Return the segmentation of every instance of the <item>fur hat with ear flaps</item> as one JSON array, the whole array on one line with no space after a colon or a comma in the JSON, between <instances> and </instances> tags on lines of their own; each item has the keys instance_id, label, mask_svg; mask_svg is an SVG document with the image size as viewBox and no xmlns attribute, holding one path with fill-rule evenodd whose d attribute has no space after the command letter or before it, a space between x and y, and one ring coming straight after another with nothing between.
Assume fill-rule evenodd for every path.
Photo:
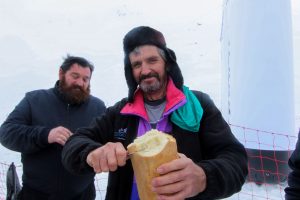
<instances>
[{"instance_id":1,"label":"fur hat with ear flaps","mask_svg":"<svg viewBox=\"0 0 300 200\"><path fill-rule=\"evenodd\" d=\"M183 82L183 77L180 69L176 61L176 56L173 50L167 48L166 44L165 39L162 33L150 27L144 26L140 26L135 28L134 28L126 34L123 40L123 48L125 55L124 62L125 76L128 87L129 88L128 97L129 102L133 102L134 94L136 89L138 85L133 77L131 65L129 58L129 55L136 47L144 45L154 45L165 51L166 57L166 64L168 68L167 73L172 79L175 85L178 89L182 90Z\"/></svg>"}]
</instances>

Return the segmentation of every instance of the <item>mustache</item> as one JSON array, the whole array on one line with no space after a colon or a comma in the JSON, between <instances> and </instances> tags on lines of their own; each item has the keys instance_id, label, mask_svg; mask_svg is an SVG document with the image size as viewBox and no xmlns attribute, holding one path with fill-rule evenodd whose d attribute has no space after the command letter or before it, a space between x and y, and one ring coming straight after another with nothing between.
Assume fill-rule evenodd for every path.
<instances>
[{"instance_id":1,"label":"mustache","mask_svg":"<svg viewBox=\"0 0 300 200\"><path fill-rule=\"evenodd\" d=\"M74 86L70 86L71 91L73 89L78 89L82 92L85 92L84 88L81 88L83 87L76 85L72 85Z\"/></svg>"},{"instance_id":2,"label":"mustache","mask_svg":"<svg viewBox=\"0 0 300 200\"><path fill-rule=\"evenodd\" d=\"M65 77L63 77L62 80L60 80L59 88L68 102L72 104L79 104L86 100L89 97L90 93L90 84L87 89L85 89L82 87L78 85L72 85L68 86L66 82Z\"/></svg>"},{"instance_id":3,"label":"mustache","mask_svg":"<svg viewBox=\"0 0 300 200\"><path fill-rule=\"evenodd\" d=\"M158 79L159 81L159 75L156 73L152 73L145 75L141 75L139 78L139 83L143 80L149 78L154 77Z\"/></svg>"}]
</instances>

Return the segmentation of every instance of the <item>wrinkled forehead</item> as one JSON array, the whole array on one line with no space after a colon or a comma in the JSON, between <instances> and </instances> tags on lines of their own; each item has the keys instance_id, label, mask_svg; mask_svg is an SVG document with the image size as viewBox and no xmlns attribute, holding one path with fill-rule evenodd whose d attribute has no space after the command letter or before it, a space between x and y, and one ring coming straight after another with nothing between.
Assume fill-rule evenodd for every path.
<instances>
[{"instance_id":1,"label":"wrinkled forehead","mask_svg":"<svg viewBox=\"0 0 300 200\"><path fill-rule=\"evenodd\" d=\"M91 77L91 73L92 73L89 67L83 66L77 63L74 63L74 65L73 63L68 71L66 71L66 74L79 74L83 76L90 77Z\"/></svg>"},{"instance_id":2,"label":"wrinkled forehead","mask_svg":"<svg viewBox=\"0 0 300 200\"><path fill-rule=\"evenodd\" d=\"M157 55L159 56L166 61L166 56L164 51L158 47L154 45L141 45L143 46L138 46L133 49L129 54L129 58L134 56L138 56L142 54L143 52L143 54L147 53L148 54Z\"/></svg>"}]
</instances>

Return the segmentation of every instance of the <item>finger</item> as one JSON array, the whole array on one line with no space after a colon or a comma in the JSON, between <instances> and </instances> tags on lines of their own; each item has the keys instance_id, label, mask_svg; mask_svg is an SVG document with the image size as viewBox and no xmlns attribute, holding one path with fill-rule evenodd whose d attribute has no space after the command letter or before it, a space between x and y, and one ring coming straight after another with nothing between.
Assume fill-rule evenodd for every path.
<instances>
[{"instance_id":1,"label":"finger","mask_svg":"<svg viewBox=\"0 0 300 200\"><path fill-rule=\"evenodd\" d=\"M72 132L69 130L65 128L65 129L62 130L61 133L63 135L67 138L69 138L71 136Z\"/></svg>"},{"instance_id":2,"label":"finger","mask_svg":"<svg viewBox=\"0 0 300 200\"><path fill-rule=\"evenodd\" d=\"M61 135L59 136L62 140L67 141L67 139L70 137L67 135Z\"/></svg>"},{"instance_id":3,"label":"finger","mask_svg":"<svg viewBox=\"0 0 300 200\"><path fill-rule=\"evenodd\" d=\"M56 135L55 142L62 145L63 146L64 146L67 140L67 138L66 137L62 135L58 135L57 137Z\"/></svg>"},{"instance_id":4,"label":"finger","mask_svg":"<svg viewBox=\"0 0 300 200\"><path fill-rule=\"evenodd\" d=\"M89 164L93 169L95 173L99 173L103 172L101 170L100 164L100 160L95 157L94 158L94 154L89 160Z\"/></svg>"},{"instance_id":5,"label":"finger","mask_svg":"<svg viewBox=\"0 0 300 200\"><path fill-rule=\"evenodd\" d=\"M157 187L152 187L152 191L158 194L159 195L169 195L177 193L182 191L183 189L184 191L184 186L183 182L176 182L176 183L165 185Z\"/></svg>"},{"instance_id":6,"label":"finger","mask_svg":"<svg viewBox=\"0 0 300 200\"><path fill-rule=\"evenodd\" d=\"M108 153L107 159L107 163L109 171L116 171L118 167L118 163L117 158L115 153L110 153L109 155Z\"/></svg>"},{"instance_id":7,"label":"finger","mask_svg":"<svg viewBox=\"0 0 300 200\"><path fill-rule=\"evenodd\" d=\"M72 133L70 130L64 127L60 126L59 128L58 126L58 131L61 135L62 134L66 136L70 136Z\"/></svg>"},{"instance_id":8,"label":"finger","mask_svg":"<svg viewBox=\"0 0 300 200\"><path fill-rule=\"evenodd\" d=\"M120 166L124 166L126 163L127 156L127 152L123 145L121 144L117 146L115 150L116 157L117 161L117 165Z\"/></svg>"},{"instance_id":9,"label":"finger","mask_svg":"<svg viewBox=\"0 0 300 200\"><path fill-rule=\"evenodd\" d=\"M98 159L95 160L94 158L91 162L93 162L91 164L93 168L95 173L101 173L102 171L100 165L100 160Z\"/></svg>"},{"instance_id":10,"label":"finger","mask_svg":"<svg viewBox=\"0 0 300 200\"><path fill-rule=\"evenodd\" d=\"M93 167L92 159L90 155L90 153L87 157L86 161L89 166L92 167Z\"/></svg>"},{"instance_id":11,"label":"finger","mask_svg":"<svg viewBox=\"0 0 300 200\"><path fill-rule=\"evenodd\" d=\"M61 145L64 146L65 142L66 141L62 138L57 138L56 140L56 144L57 143Z\"/></svg>"},{"instance_id":12,"label":"finger","mask_svg":"<svg viewBox=\"0 0 300 200\"><path fill-rule=\"evenodd\" d=\"M103 153L99 160L99 166L100 164L99 168L100 166L100 172L108 172L109 170L108 164L107 157L105 153Z\"/></svg>"},{"instance_id":13,"label":"finger","mask_svg":"<svg viewBox=\"0 0 300 200\"><path fill-rule=\"evenodd\" d=\"M159 176L155 178L153 178L152 182L152 186L155 187L160 187L171 184L184 180L184 177L182 172L180 171L173 171L175 172L171 172L165 175Z\"/></svg>"},{"instance_id":14,"label":"finger","mask_svg":"<svg viewBox=\"0 0 300 200\"><path fill-rule=\"evenodd\" d=\"M157 199L170 200L180 200L185 199L185 197L184 192L177 192L179 193L169 194L165 194L157 195Z\"/></svg>"},{"instance_id":15,"label":"finger","mask_svg":"<svg viewBox=\"0 0 300 200\"><path fill-rule=\"evenodd\" d=\"M110 151L107 153L107 163L109 170L110 171L114 171L116 170L118 165L117 164L117 160L116 155L114 150Z\"/></svg>"},{"instance_id":16,"label":"finger","mask_svg":"<svg viewBox=\"0 0 300 200\"><path fill-rule=\"evenodd\" d=\"M101 171L99 157L98 155L101 155L101 149L99 148L94 150L89 153L86 160L89 165L90 166L92 167L95 173L101 173Z\"/></svg>"},{"instance_id":17,"label":"finger","mask_svg":"<svg viewBox=\"0 0 300 200\"><path fill-rule=\"evenodd\" d=\"M161 175L169 173L173 171L179 170L184 168L185 166L185 161L186 157L181 157L179 158L174 160L170 162L160 165L157 169L157 173L159 173Z\"/></svg>"}]
</instances>

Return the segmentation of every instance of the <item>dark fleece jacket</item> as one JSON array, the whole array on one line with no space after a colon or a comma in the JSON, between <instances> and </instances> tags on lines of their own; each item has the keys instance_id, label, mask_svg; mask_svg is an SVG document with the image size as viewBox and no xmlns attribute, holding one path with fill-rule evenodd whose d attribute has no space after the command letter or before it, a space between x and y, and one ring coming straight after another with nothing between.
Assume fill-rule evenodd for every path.
<instances>
[{"instance_id":1,"label":"dark fleece jacket","mask_svg":"<svg viewBox=\"0 0 300 200\"><path fill-rule=\"evenodd\" d=\"M50 199L67 200L75 198L80 199L81 194L94 188L94 174L89 174L84 176L76 174L72 174L65 169L61 162L61 152L63 147L57 143L49 144L48 139L49 132L53 127L62 126L68 128L71 132L75 132L77 128L84 126L88 126L94 118L102 114L105 110L104 103L98 98L91 96L83 103L79 105L71 105L67 103L59 92L57 87L46 90L39 90L28 92L21 102L14 109L0 128L0 140L2 145L14 151L21 152L23 167L23 173L22 180L24 189L31 194L30 199ZM81 199L93 199L95 194L89 193L90 197Z\"/></svg>"}]
</instances>

